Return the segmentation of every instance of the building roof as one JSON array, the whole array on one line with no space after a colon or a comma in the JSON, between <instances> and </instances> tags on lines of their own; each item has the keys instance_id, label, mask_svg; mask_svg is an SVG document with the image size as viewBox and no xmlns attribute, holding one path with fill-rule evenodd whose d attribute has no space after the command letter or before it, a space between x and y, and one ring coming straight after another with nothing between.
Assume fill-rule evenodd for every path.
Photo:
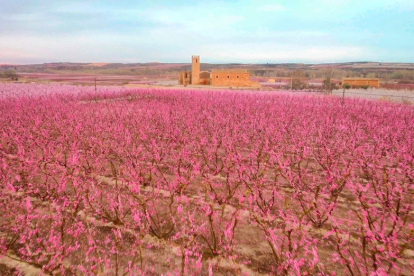
<instances>
[{"instance_id":1,"label":"building roof","mask_svg":"<svg viewBox=\"0 0 414 276\"><path fill-rule=\"evenodd\" d=\"M380 81L379 80L378 78L342 78L342 80L365 80L374 81L372 80L378 81L376 80Z\"/></svg>"},{"instance_id":2,"label":"building roof","mask_svg":"<svg viewBox=\"0 0 414 276\"><path fill-rule=\"evenodd\" d=\"M247 70L243 69L214 69L213 68L212 73L217 73L215 74L220 73L248 73Z\"/></svg>"}]
</instances>

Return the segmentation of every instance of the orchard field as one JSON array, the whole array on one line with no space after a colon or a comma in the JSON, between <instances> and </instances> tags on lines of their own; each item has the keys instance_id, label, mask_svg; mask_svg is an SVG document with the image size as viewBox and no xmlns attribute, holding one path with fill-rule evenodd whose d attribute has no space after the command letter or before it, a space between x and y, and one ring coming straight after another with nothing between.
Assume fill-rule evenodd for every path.
<instances>
[{"instance_id":1,"label":"orchard field","mask_svg":"<svg viewBox=\"0 0 414 276\"><path fill-rule=\"evenodd\" d=\"M0 84L0 275L413 275L414 264L414 108L406 105L359 99L345 99L323 96L291 95L278 92L214 91L144 89L128 90L117 88L100 89L96 94L91 87L39 85Z\"/></svg>"}]
</instances>

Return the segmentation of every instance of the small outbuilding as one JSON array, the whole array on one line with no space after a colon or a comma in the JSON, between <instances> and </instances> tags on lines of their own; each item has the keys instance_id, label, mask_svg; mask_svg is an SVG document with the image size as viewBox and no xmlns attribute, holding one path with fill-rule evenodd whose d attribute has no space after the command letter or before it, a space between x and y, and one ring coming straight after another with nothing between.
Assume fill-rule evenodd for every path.
<instances>
[{"instance_id":1,"label":"small outbuilding","mask_svg":"<svg viewBox=\"0 0 414 276\"><path fill-rule=\"evenodd\" d=\"M373 87L377 88L380 87L380 82L378 78L343 78L340 84L342 85L347 84L348 84L352 87L356 87L354 88L366 86Z\"/></svg>"}]
</instances>

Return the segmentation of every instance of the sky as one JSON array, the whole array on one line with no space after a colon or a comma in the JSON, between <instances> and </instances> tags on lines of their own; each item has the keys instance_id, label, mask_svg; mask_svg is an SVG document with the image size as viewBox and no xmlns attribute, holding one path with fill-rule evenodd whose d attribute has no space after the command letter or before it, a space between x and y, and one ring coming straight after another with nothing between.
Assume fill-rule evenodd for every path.
<instances>
[{"instance_id":1,"label":"sky","mask_svg":"<svg viewBox=\"0 0 414 276\"><path fill-rule=\"evenodd\" d=\"M191 55L201 55L201 62L216 63L319 63L358 61L399 62L414 62L414 0L308 0L304 1L190 0L136 1L126 0L100 1L42 0L36 1L24 0L0 0L0 64L28 64L54 62L110 62L131 63L152 62L191 62Z\"/></svg>"}]
</instances>

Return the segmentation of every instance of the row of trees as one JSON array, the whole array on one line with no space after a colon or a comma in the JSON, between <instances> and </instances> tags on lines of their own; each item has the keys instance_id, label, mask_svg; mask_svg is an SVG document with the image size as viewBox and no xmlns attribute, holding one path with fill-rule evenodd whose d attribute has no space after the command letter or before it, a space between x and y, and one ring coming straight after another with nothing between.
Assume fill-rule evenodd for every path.
<instances>
[{"instance_id":1,"label":"row of trees","mask_svg":"<svg viewBox=\"0 0 414 276\"><path fill-rule=\"evenodd\" d=\"M335 72L335 79L341 79L345 77L352 77L375 78L379 78L385 81L395 80L410 81L414 81L414 70L392 70L392 69L377 71L366 69L359 69L353 70L337 68L334 68ZM296 74L295 71L300 71L304 78L311 79L318 79L325 78L330 75L332 70L331 68L317 69L293 69L282 68L280 69L269 69L251 70L252 76L272 78L278 77L283 78L289 78L293 75Z\"/></svg>"},{"instance_id":2,"label":"row of trees","mask_svg":"<svg viewBox=\"0 0 414 276\"><path fill-rule=\"evenodd\" d=\"M305 89L309 87L309 84L303 80L306 78L302 70L296 70L291 73L291 89L300 90ZM338 84L334 83L332 78L333 76L333 71L330 71L327 77L323 80L322 87L321 87L323 90L331 92L333 90L338 88Z\"/></svg>"},{"instance_id":3,"label":"row of trees","mask_svg":"<svg viewBox=\"0 0 414 276\"><path fill-rule=\"evenodd\" d=\"M11 70L6 70L2 72L0 70L0 78L10 79L11 80L16 80L17 82L18 78L18 74L15 71Z\"/></svg>"},{"instance_id":4,"label":"row of trees","mask_svg":"<svg viewBox=\"0 0 414 276\"><path fill-rule=\"evenodd\" d=\"M90 93L93 89L85 87L2 84L0 91L0 124L2 128L0 144L0 257L13 259L42 270L44 275L235 275L271 274L276 275L408 275L414 268L414 212L413 200L414 182L414 114L412 108L384 103L351 99L342 104L339 98L283 95L261 92L165 90L145 89L131 91Z\"/></svg>"}]
</instances>

